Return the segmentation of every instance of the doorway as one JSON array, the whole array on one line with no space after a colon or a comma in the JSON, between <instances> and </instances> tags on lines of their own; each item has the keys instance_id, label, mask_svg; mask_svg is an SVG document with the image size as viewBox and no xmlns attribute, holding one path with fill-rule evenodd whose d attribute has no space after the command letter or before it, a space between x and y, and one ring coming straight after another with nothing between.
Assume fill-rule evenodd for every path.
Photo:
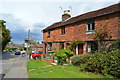
<instances>
[{"instance_id":1,"label":"doorway","mask_svg":"<svg viewBox=\"0 0 120 80\"><path fill-rule=\"evenodd\" d=\"M83 44L79 44L78 47L78 55L84 54L83 53Z\"/></svg>"}]
</instances>

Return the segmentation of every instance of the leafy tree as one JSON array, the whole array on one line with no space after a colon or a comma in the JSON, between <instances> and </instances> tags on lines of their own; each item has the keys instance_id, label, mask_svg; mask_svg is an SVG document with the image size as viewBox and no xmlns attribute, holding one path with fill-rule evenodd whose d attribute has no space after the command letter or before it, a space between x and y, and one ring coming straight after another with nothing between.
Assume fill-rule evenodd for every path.
<instances>
[{"instance_id":1,"label":"leafy tree","mask_svg":"<svg viewBox=\"0 0 120 80\"><path fill-rule=\"evenodd\" d=\"M0 20L0 29L2 29L0 32L1 32L0 37L1 39L2 37L2 50L4 50L6 45L9 43L12 37L10 36L10 32L7 28L6 30L6 26L3 24L7 22L3 20Z\"/></svg>"},{"instance_id":2,"label":"leafy tree","mask_svg":"<svg viewBox=\"0 0 120 80\"><path fill-rule=\"evenodd\" d=\"M30 44L37 45L38 43L38 42L34 40L30 40L29 43Z\"/></svg>"}]
</instances>

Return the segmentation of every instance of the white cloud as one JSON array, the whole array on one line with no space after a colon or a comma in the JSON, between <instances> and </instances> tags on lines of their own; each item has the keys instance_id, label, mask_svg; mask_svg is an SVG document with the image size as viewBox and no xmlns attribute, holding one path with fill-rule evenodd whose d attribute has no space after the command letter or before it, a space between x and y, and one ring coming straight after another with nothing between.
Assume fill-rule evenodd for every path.
<instances>
[{"instance_id":1,"label":"white cloud","mask_svg":"<svg viewBox=\"0 0 120 80\"><path fill-rule=\"evenodd\" d=\"M82 0L64 0L49 0L53 2L50 2L48 0L29 0L29 3L28 0L7 0L2 0L2 11L0 8L0 13L6 13L1 15L0 15L2 19L6 20L7 22L7 27L12 31L12 35L14 39L13 40L18 42L23 41L24 37L25 34L26 36L29 29L30 29L34 37L35 35L37 40L42 40L42 35L41 30L48 26L49 25L53 24L54 22L61 21L61 18L62 12L60 8L60 5L63 9L63 10L67 9L70 5L72 8L72 16L76 16L84 13L87 12L102 8L114 4L118 2L117 0L99 0L94 0L94 3L93 0L87 0L87 2ZM46 2L44 1L48 1L49 2ZM18 1L19 1L21 2L19 3ZM43 1L43 2L39 2L42 1ZM78 1L80 2L75 2ZM88 2L89 1L91 2Z\"/></svg>"},{"instance_id":2,"label":"white cloud","mask_svg":"<svg viewBox=\"0 0 120 80\"><path fill-rule=\"evenodd\" d=\"M36 37L34 39L38 41L41 41L42 39L42 35L41 31L43 27L45 27L44 23L34 23L33 25L29 26L28 27L29 24L28 23L23 21L20 19L16 18L11 14L0 14L0 16L3 16L0 18L6 21L6 27L11 31L12 41L16 43L23 43L24 39L24 37L28 35L28 31L30 28L31 32L31 36L32 36Z\"/></svg>"}]
</instances>

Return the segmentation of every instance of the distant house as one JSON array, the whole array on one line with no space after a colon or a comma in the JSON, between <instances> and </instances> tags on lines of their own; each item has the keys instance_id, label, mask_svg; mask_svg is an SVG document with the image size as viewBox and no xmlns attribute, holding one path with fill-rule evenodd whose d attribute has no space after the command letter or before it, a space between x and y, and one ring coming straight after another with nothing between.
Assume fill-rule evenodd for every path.
<instances>
[{"instance_id":1,"label":"distant house","mask_svg":"<svg viewBox=\"0 0 120 80\"><path fill-rule=\"evenodd\" d=\"M29 45L32 50L43 50L43 44L35 44L37 45L33 44L35 45L31 44Z\"/></svg>"},{"instance_id":2,"label":"distant house","mask_svg":"<svg viewBox=\"0 0 120 80\"><path fill-rule=\"evenodd\" d=\"M63 15L62 16L62 21L53 23L53 24L49 26L43 30L43 46L44 54L46 54L48 50L55 51L56 51L67 48L70 45L71 41L77 40L81 41L85 41L84 42L82 45L78 45L76 48L76 55L83 54L89 52L91 52L93 49L93 47L97 49L98 46L95 43L93 38L95 29L99 29L101 26L105 25L105 22L110 22L107 25L107 29L109 29L112 33L108 34L112 36L113 37L109 40L111 41L115 40L119 38L120 38L120 7L119 9L120 3L118 3L105 8L90 12L80 15L79 15L75 17L71 17L70 12L70 10L65 10Z\"/></svg>"}]
</instances>

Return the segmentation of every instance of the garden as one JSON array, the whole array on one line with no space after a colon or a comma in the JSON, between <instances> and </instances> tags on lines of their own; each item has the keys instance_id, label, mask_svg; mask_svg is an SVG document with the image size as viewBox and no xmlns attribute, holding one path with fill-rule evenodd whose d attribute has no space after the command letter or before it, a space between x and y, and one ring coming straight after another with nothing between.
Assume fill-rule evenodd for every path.
<instances>
[{"instance_id":1,"label":"garden","mask_svg":"<svg viewBox=\"0 0 120 80\"><path fill-rule=\"evenodd\" d=\"M31 60L29 61L27 66L28 70L29 77L32 78L120 78L120 60L120 40L116 40L118 41L114 41L111 46L107 49L103 49L93 54L86 54L74 56L73 55L73 54L75 53L70 50L65 50L57 51L55 55L57 58L57 64L55 65L50 64L50 63L39 60ZM70 57L72 56L72 60ZM70 64L71 63L73 64Z\"/></svg>"},{"instance_id":2,"label":"garden","mask_svg":"<svg viewBox=\"0 0 120 80\"><path fill-rule=\"evenodd\" d=\"M39 60L30 60L28 63L27 67L28 67L29 78L114 78L111 76L104 76L100 74L96 74L88 72L82 71L80 71L80 68L71 64L65 65L51 65L50 63Z\"/></svg>"}]
</instances>

